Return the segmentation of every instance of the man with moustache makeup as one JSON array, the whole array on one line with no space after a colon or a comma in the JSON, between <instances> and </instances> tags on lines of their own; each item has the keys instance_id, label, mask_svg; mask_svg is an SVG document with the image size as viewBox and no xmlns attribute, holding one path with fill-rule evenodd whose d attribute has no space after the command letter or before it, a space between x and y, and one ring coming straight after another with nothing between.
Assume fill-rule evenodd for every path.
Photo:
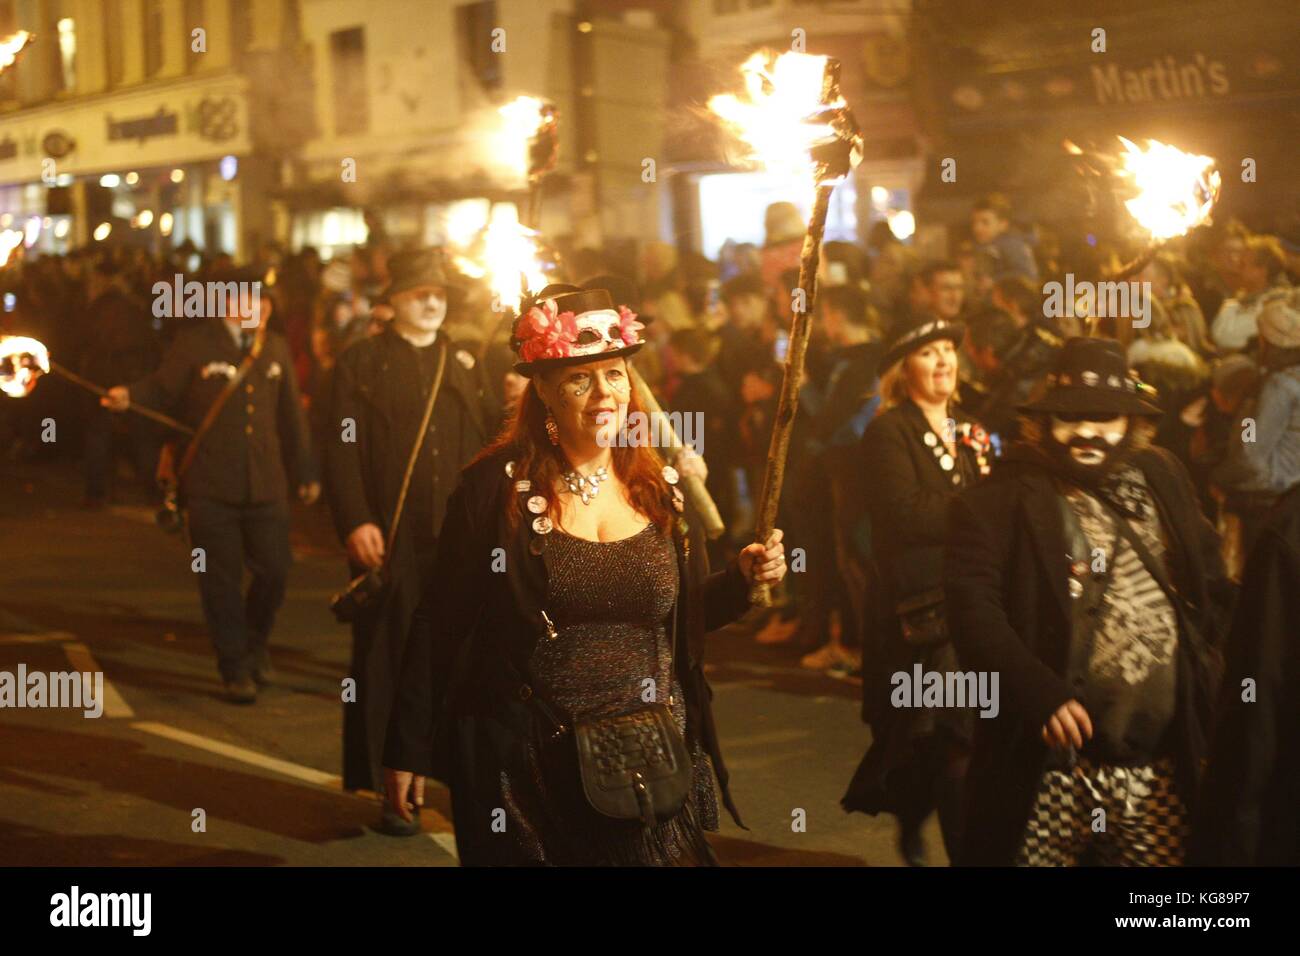
<instances>
[{"instance_id":1,"label":"man with moustache makeup","mask_svg":"<svg viewBox=\"0 0 1300 956\"><path fill-rule=\"evenodd\" d=\"M1122 347L1114 340L1073 338L1066 343L1036 400L1021 406L1023 441L1013 444L986 481L964 493L951 507L945 565L945 589L952 638L964 669L1000 673L1001 711L996 718L978 721L968 779L968 829L958 862L965 865L1177 865L1181 862L1216 689L1215 651L1230 598L1214 531L1201 514L1186 470L1169 452L1149 445L1160 411L1128 368Z\"/></svg>"},{"instance_id":2,"label":"man with moustache makeup","mask_svg":"<svg viewBox=\"0 0 1300 956\"><path fill-rule=\"evenodd\" d=\"M383 566L388 546L393 550L383 575L389 586L377 606L353 621L353 654L350 676L356 680L355 698L344 702L344 787L350 790L371 790L382 795L381 753L407 639L416 629L430 626L434 610L423 598L438 593L430 584L436 542L448 499L465 464L483 447L499 423L490 389L472 352L451 342L440 330L447 315L449 295L456 293L433 250L416 250L395 254L389 262L390 283L384 294L394 316L382 332L354 344L338 357L327 426L334 433L323 440L327 493L339 537L347 549L352 577ZM386 542L402 483L440 365L443 372L430 421L413 470L396 539ZM377 829L396 837L419 833L419 820L409 823L386 810Z\"/></svg>"}]
</instances>

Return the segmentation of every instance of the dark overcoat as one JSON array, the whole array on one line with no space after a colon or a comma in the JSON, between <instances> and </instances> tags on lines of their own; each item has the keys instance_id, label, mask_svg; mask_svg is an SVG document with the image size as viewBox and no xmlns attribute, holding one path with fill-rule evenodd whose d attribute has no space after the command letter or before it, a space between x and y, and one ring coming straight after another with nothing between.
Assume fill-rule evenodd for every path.
<instances>
[{"instance_id":1,"label":"dark overcoat","mask_svg":"<svg viewBox=\"0 0 1300 956\"><path fill-rule=\"evenodd\" d=\"M967 779L967 833L957 863L965 865L1012 865L1048 755L1040 730L1051 715L1080 692L1066 680L1072 632L1067 549L1057 487L1047 467L1015 447L994 466L991 478L961 495L950 508L945 573L949 625L963 669L999 673L999 714L975 721L974 750ZM1178 594L1177 701L1170 745L1177 767L1179 792L1191 804L1208 741L1216 684L1214 661L1231 599L1214 530L1201 513L1186 469L1167 451L1153 447L1135 453L1133 462L1144 474L1168 539L1165 565Z\"/></svg>"},{"instance_id":2,"label":"dark overcoat","mask_svg":"<svg viewBox=\"0 0 1300 956\"><path fill-rule=\"evenodd\" d=\"M1300 628L1300 490L1288 491L1270 516L1247 560L1230 635L1225 650L1225 671L1215 739L1195 820L1190 863L1226 866L1300 864ZM1245 680L1254 681L1254 699L1243 700Z\"/></svg>"},{"instance_id":3,"label":"dark overcoat","mask_svg":"<svg viewBox=\"0 0 1300 956\"><path fill-rule=\"evenodd\" d=\"M518 863L509 840L493 839L488 824L494 809L507 805L506 780L527 775L530 745L541 750L550 728L535 705L520 697L521 680L538 639L548 639L541 612L549 578L530 515L524 512L514 531L508 525L507 508L523 511L506 465L514 456L505 448L469 465L450 501L438 545L435 576L439 597L439 618L428 641L411 641L403 667L400 691L389 729L384 765L433 777L447 783L452 792L459 857L464 865ZM685 533L676 525L673 535L681 587L665 625L674 650L674 667L685 696L687 750L697 741L710 757L725 806L737 817L711 711L711 691L703 671L704 635L737 619L748 608L748 589L736 562L710 574L700 522L687 520Z\"/></svg>"},{"instance_id":4,"label":"dark overcoat","mask_svg":"<svg viewBox=\"0 0 1300 956\"><path fill-rule=\"evenodd\" d=\"M846 811L897 812L914 799L911 769L916 757L915 740L934 732L935 714L921 709L890 708L890 675L921 662L926 670L943 670L954 656L949 643L919 650L904 644L896 608L904 600L941 587L947 507L959 490L955 475L965 483L979 476L973 449L960 443L953 469L944 470L935 451L942 436L933 435L933 446L925 437L933 434L922 410L909 400L880 413L865 429L860 446L861 483L870 525L874 588L869 596L863 636L863 720L872 726L873 744L852 779L843 802ZM943 714L942 718L960 738L967 721L963 715ZM952 415L957 424L971 421L954 405Z\"/></svg>"},{"instance_id":5,"label":"dark overcoat","mask_svg":"<svg viewBox=\"0 0 1300 956\"><path fill-rule=\"evenodd\" d=\"M336 366L330 398L329 429L324 436L325 488L340 541L362 524L373 523L388 533L408 459L421 424L427 400L427 387L422 391L415 350L389 327L382 334L359 341L342 353ZM343 778L346 789L376 789L382 780L381 754L407 636L421 596L422 583L413 542L412 511L407 509L392 550L388 571L391 584L380 607L353 624L353 656L351 674L357 682L357 699L344 704ZM425 537L433 537L463 466L484 447L496 422L496 413L479 366L463 357L472 354L441 338L448 355L433 418L436 429L426 437L434 456L433 527L422 530ZM353 423L352 441L341 440L342 422ZM410 490L411 494L429 493L427 489ZM351 566L354 577L363 569Z\"/></svg>"}]
</instances>

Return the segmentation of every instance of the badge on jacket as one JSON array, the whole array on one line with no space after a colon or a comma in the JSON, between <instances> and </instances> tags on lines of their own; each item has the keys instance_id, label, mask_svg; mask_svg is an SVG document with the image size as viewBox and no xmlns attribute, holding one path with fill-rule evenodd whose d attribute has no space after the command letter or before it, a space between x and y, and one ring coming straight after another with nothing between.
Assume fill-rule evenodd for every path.
<instances>
[{"instance_id":1,"label":"badge on jacket","mask_svg":"<svg viewBox=\"0 0 1300 956\"><path fill-rule=\"evenodd\" d=\"M267 379L272 380L280 378L283 371L282 367L278 361L272 361L268 366L266 374Z\"/></svg>"},{"instance_id":2,"label":"badge on jacket","mask_svg":"<svg viewBox=\"0 0 1300 956\"><path fill-rule=\"evenodd\" d=\"M201 371L201 377L205 380L211 377L217 376L221 376L229 379L233 379L237 372L236 367L228 363L219 361L215 361L207 364Z\"/></svg>"},{"instance_id":3,"label":"badge on jacket","mask_svg":"<svg viewBox=\"0 0 1300 956\"><path fill-rule=\"evenodd\" d=\"M476 363L475 357L467 350L463 349L459 349L455 354L456 359L460 362L465 369L469 370L473 369Z\"/></svg>"}]
</instances>

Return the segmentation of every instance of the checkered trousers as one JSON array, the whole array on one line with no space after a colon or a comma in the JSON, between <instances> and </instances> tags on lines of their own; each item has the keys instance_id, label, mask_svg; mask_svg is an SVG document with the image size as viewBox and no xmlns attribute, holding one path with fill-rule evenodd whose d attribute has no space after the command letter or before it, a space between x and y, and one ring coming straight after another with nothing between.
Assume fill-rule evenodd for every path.
<instances>
[{"instance_id":1,"label":"checkered trousers","mask_svg":"<svg viewBox=\"0 0 1300 956\"><path fill-rule=\"evenodd\" d=\"M1181 866L1188 829L1187 813L1175 787L1173 761L1166 757L1150 765L1127 767L1094 764L1081 757L1069 771L1051 770L1043 774L1027 823L1017 862L1019 866L1073 866L1090 851L1090 861L1109 866ZM1094 814L1097 808L1104 810L1104 816Z\"/></svg>"}]
</instances>

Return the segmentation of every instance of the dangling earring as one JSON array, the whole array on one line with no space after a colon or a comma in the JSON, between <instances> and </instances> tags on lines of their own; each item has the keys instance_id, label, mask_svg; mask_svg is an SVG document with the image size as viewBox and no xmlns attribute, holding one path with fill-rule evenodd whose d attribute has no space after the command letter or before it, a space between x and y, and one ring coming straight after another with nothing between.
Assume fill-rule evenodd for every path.
<instances>
[{"instance_id":1,"label":"dangling earring","mask_svg":"<svg viewBox=\"0 0 1300 956\"><path fill-rule=\"evenodd\" d=\"M549 412L545 421L545 427L548 438L552 445L559 445L558 432L558 427L552 413Z\"/></svg>"}]
</instances>

